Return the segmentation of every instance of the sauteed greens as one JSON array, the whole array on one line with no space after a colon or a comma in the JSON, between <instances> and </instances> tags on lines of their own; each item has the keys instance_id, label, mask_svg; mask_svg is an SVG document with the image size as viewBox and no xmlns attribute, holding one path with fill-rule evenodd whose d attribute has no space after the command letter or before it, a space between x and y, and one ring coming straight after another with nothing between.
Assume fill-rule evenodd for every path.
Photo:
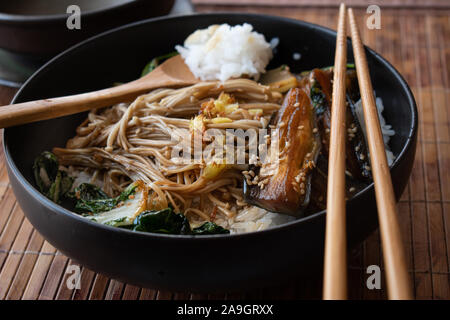
<instances>
[{"instance_id":1,"label":"sauteed greens","mask_svg":"<svg viewBox=\"0 0 450 320\"><path fill-rule=\"evenodd\" d=\"M203 235L226 234L230 231L212 222L206 222L198 227L192 229L187 218L182 213L175 213L171 207L161 210L146 210L147 204L148 189L140 180L136 181L127 186L117 197L110 197L101 189L97 186L89 183L83 183L72 189L74 179L64 171L59 169L59 164L55 155L50 152L45 151L35 159L33 169L36 184L41 192L54 202L59 203L64 201L64 205L88 219L104 224L139 231L157 233L189 235Z\"/></svg>"},{"instance_id":2,"label":"sauteed greens","mask_svg":"<svg viewBox=\"0 0 450 320\"><path fill-rule=\"evenodd\" d=\"M71 188L73 183L73 178L69 177L64 171L60 171L58 161L55 155L50 152L44 152L36 158L33 165L34 179L39 189L43 194L56 203L60 203L61 199L67 195Z\"/></svg>"},{"instance_id":3,"label":"sauteed greens","mask_svg":"<svg viewBox=\"0 0 450 320\"><path fill-rule=\"evenodd\" d=\"M82 183L79 187L75 188L74 195L77 200L75 207L75 211L79 213L93 213L95 214L109 211L113 209L120 203L125 201L129 199L130 195L134 194L137 184L131 184L118 196L113 198L109 198L102 190L94 185L86 183Z\"/></svg>"},{"instance_id":4,"label":"sauteed greens","mask_svg":"<svg viewBox=\"0 0 450 320\"><path fill-rule=\"evenodd\" d=\"M132 225L125 227L138 231L171 234L198 235L227 234L229 233L229 231L211 222L206 222L198 227L191 229L189 222L183 214L174 213L171 207L157 211L145 211L142 213L134 220Z\"/></svg>"}]
</instances>

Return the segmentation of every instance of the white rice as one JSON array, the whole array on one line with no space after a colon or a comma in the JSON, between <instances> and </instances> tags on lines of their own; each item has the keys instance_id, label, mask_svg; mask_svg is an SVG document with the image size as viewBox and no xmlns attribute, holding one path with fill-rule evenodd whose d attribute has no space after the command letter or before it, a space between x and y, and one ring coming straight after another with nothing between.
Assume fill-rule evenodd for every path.
<instances>
[{"instance_id":1,"label":"white rice","mask_svg":"<svg viewBox=\"0 0 450 320\"><path fill-rule=\"evenodd\" d=\"M391 125L387 124L382 114L384 107L383 103L381 98L376 97L376 103L379 119L384 141L387 159L390 167L395 159L394 155L390 149L388 144L391 136L395 136L395 131L393 130ZM357 117L362 129L367 143L367 135L365 126L363 109L361 99L355 103L355 109Z\"/></svg>"},{"instance_id":2,"label":"white rice","mask_svg":"<svg viewBox=\"0 0 450 320\"><path fill-rule=\"evenodd\" d=\"M188 37L184 43L184 46L177 45L176 50L180 53L184 60L194 75L202 80L219 80L224 81L228 79L240 77L246 75L257 80L260 74L265 72L265 68L273 56L271 44L266 41L264 36L254 31L250 24L245 23L242 25L237 25L232 27L227 24L217 25L213 25L205 29L197 30Z\"/></svg>"}]
</instances>

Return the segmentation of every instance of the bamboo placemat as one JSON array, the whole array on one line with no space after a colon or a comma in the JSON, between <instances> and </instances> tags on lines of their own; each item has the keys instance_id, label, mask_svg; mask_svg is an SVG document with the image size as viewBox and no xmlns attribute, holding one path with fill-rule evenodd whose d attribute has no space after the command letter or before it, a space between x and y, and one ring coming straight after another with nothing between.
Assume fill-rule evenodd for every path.
<instances>
[{"instance_id":1,"label":"bamboo placemat","mask_svg":"<svg viewBox=\"0 0 450 320\"><path fill-rule=\"evenodd\" d=\"M413 283L415 297L419 299L450 299L450 175L450 134L449 130L450 110L450 10L382 9L382 30L363 30L363 41L387 58L402 74L410 85L416 98L420 115L419 141L411 179L398 205L403 237L406 245L409 269ZM73 273L72 266L79 264L61 254L41 237L25 218L13 195L6 173L4 154L0 153L0 299L256 299L263 298L270 299L321 298L321 275L296 281L290 285L243 292L220 294L198 294L165 292L135 287L95 273L81 266L81 289L69 289L67 282ZM386 299L386 289L383 277L380 290L368 290L366 286L367 277L366 268L374 264L383 267L378 230L349 255L349 296L353 299ZM308 21L335 29L337 16L335 8L320 8L257 6L234 6L197 5L197 11L228 10L255 12L289 17ZM0 87L0 104L8 104L15 90ZM360 27L366 11L362 9L356 11Z\"/></svg>"}]
</instances>

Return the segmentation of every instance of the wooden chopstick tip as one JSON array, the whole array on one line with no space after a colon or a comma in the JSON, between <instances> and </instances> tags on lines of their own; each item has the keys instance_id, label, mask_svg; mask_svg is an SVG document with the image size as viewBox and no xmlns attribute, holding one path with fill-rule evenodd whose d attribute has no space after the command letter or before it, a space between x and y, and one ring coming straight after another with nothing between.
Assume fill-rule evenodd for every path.
<instances>
[{"instance_id":1,"label":"wooden chopstick tip","mask_svg":"<svg viewBox=\"0 0 450 320\"><path fill-rule=\"evenodd\" d=\"M354 13L352 8L348 8L347 10L349 18L349 23L351 24L355 22L355 18Z\"/></svg>"}]
</instances>

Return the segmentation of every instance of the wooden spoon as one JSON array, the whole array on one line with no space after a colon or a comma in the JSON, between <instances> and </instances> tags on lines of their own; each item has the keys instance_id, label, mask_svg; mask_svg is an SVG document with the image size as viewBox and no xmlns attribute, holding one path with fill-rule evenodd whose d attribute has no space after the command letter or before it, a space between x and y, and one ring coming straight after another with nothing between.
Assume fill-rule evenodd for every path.
<instances>
[{"instance_id":1,"label":"wooden spoon","mask_svg":"<svg viewBox=\"0 0 450 320\"><path fill-rule=\"evenodd\" d=\"M188 67L184 62L180 55L178 55L167 60L150 73L143 77L128 83L114 87L86 93L56 98L52 98L22 103L0 107L0 128L4 128L17 125L64 116L102 107L110 106L117 103L131 101L139 95L160 87L177 87L195 84L200 81L191 72Z\"/></svg>"}]
</instances>

